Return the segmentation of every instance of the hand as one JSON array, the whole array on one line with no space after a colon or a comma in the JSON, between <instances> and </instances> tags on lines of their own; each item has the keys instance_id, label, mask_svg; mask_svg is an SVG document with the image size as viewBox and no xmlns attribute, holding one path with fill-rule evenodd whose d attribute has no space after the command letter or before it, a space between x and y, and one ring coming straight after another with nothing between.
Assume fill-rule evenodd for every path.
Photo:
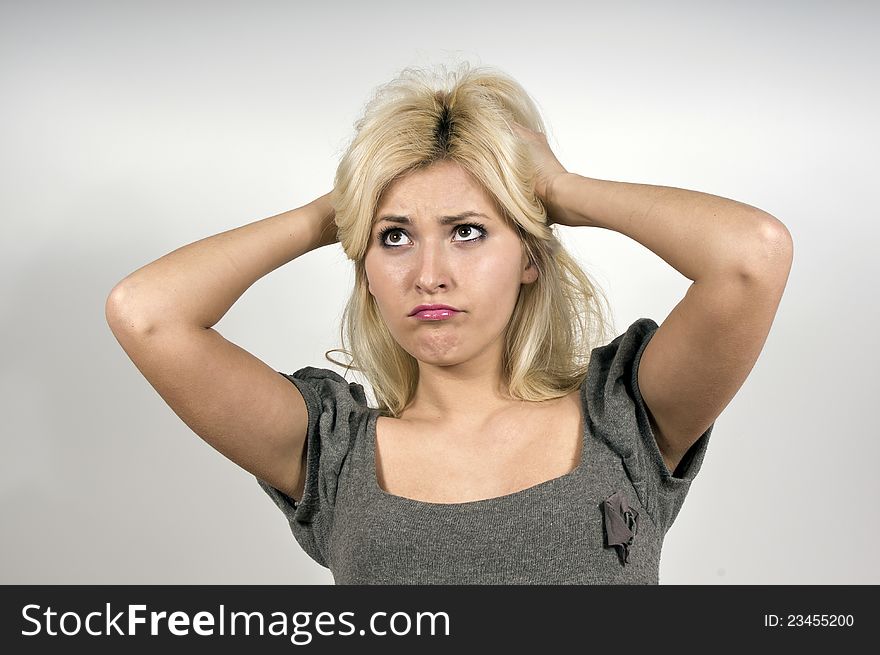
<instances>
[{"instance_id":1,"label":"hand","mask_svg":"<svg viewBox=\"0 0 880 655\"><path fill-rule=\"evenodd\" d=\"M536 173L534 184L535 192L544 205L548 215L548 225L556 222L550 214L552 203L552 183L555 178L568 172L555 156L549 146L546 135L532 130L514 121L512 125L516 134L527 144L531 157L535 165Z\"/></svg>"}]
</instances>

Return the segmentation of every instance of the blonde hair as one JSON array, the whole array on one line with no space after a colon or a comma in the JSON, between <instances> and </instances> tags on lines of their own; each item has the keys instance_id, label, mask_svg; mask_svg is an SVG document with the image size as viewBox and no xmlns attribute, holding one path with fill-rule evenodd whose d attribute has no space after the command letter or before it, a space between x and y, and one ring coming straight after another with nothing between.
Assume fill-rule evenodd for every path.
<instances>
[{"instance_id":1,"label":"blonde hair","mask_svg":"<svg viewBox=\"0 0 880 655\"><path fill-rule=\"evenodd\" d=\"M332 363L362 372L373 389L381 414L398 417L415 396L419 372L418 362L395 341L369 292L364 261L380 198L387 187L397 178L442 160L453 160L467 171L495 198L504 219L518 232L532 264L539 270L536 282L522 285L505 334L502 369L510 396L535 402L560 397L578 388L585 377L592 348L608 341L608 302L601 291L557 239L533 184L535 170L526 147L512 130L511 121L545 134L538 108L521 85L505 73L487 66L472 67L466 62L453 71L405 68L396 78L378 88L355 124L356 133L338 164L331 196L339 241L348 258L354 261L355 282L342 318L340 335L344 351L352 360L347 366L325 356Z\"/></svg>"}]
</instances>

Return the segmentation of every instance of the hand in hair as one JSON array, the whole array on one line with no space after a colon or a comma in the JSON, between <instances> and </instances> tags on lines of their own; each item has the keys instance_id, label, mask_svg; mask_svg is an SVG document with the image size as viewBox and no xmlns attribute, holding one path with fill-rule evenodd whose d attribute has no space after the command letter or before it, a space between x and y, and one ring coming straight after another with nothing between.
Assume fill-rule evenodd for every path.
<instances>
[{"instance_id":1,"label":"hand in hair","mask_svg":"<svg viewBox=\"0 0 880 655\"><path fill-rule=\"evenodd\" d=\"M551 214L552 200L552 182L558 176L569 173L559 161L550 148L545 134L534 131L512 120L512 125L516 134L526 143L531 157L535 166L535 178L534 185L536 194L543 203L548 214L548 225L557 222Z\"/></svg>"}]
</instances>

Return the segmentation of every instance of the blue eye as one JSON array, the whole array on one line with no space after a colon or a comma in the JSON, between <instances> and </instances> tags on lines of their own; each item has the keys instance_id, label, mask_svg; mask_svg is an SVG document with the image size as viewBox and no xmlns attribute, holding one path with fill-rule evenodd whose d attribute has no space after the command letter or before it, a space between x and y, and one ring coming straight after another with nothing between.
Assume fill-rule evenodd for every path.
<instances>
[{"instance_id":1,"label":"blue eye","mask_svg":"<svg viewBox=\"0 0 880 655\"><path fill-rule=\"evenodd\" d=\"M472 229L473 228L480 230L481 234L475 238L463 239L464 242L475 242L486 238L487 232L484 226L478 223L468 223L464 224L459 224L454 226L453 231L455 233L464 228ZM389 233L396 232L400 232L406 235L406 231L402 228L390 226L380 231L377 238L380 244L386 248L396 248L400 246L386 243L385 238Z\"/></svg>"}]
</instances>

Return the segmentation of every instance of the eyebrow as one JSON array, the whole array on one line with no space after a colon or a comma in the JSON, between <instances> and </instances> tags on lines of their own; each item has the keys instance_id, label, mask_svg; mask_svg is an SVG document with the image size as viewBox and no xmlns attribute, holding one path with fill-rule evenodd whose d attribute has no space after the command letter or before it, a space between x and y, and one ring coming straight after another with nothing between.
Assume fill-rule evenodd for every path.
<instances>
[{"instance_id":1,"label":"eyebrow","mask_svg":"<svg viewBox=\"0 0 880 655\"><path fill-rule=\"evenodd\" d=\"M458 222L467 218L476 217L481 217L491 221L493 219L489 216L475 211L466 211L459 214L438 217L438 223L442 225L447 225L453 223ZM385 221L390 222L407 225L411 225L412 221L408 216L402 215L386 215L379 218L377 223Z\"/></svg>"}]
</instances>

